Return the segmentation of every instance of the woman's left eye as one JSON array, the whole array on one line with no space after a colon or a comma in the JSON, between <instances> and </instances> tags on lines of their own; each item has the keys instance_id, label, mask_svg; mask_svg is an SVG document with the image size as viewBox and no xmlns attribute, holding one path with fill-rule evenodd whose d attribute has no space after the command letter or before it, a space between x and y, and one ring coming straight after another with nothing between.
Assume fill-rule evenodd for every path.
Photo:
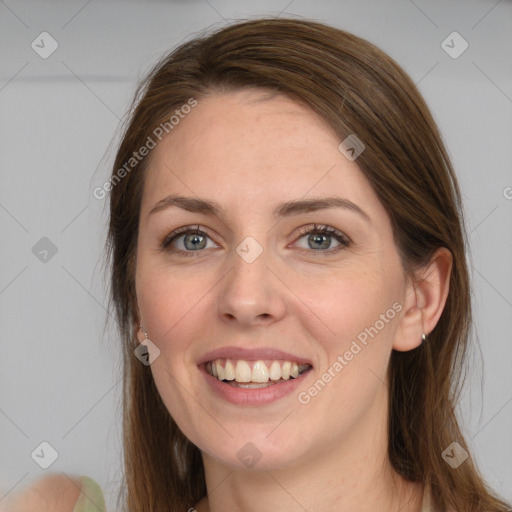
<instances>
[{"instance_id":1,"label":"woman's left eye","mask_svg":"<svg viewBox=\"0 0 512 512\"><path fill-rule=\"evenodd\" d=\"M333 254L344 247L348 247L351 243L350 239L345 235L334 228L327 226L318 226L316 224L302 230L297 241L307 237L308 249L301 248L301 251ZM214 248L218 246L212 242L212 246L207 246L207 239L211 240L208 234L197 227L192 230L190 226L186 226L169 234L161 243L161 250L173 253L178 253L187 256L194 256L194 252L201 252L200 249ZM338 242L338 246L334 248L330 248L333 238ZM175 247L181 245L182 247Z\"/></svg>"},{"instance_id":2,"label":"woman's left eye","mask_svg":"<svg viewBox=\"0 0 512 512\"><path fill-rule=\"evenodd\" d=\"M336 229L329 226L318 226L315 224L314 226L305 228L301 233L299 240L306 237L306 240L308 245L308 249L303 249L306 250L315 248L322 250L313 252L327 253L331 254L351 245L351 240L345 235ZM329 247L331 244L333 238L337 240L339 245L333 249Z\"/></svg>"}]
</instances>

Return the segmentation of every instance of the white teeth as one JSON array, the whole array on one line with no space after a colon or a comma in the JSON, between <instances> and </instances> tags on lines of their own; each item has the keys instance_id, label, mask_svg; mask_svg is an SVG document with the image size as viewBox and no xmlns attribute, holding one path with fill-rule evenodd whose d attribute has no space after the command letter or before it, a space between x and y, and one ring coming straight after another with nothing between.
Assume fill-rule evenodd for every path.
<instances>
[{"instance_id":1,"label":"white teeth","mask_svg":"<svg viewBox=\"0 0 512 512\"><path fill-rule=\"evenodd\" d=\"M241 360L234 361L229 359L222 360L218 359L210 362L206 366L207 372L215 377L219 380L235 381L238 383L257 383L261 384L268 383L272 384L277 381L293 378L297 378L300 374L311 367L309 364L298 365L298 363L289 361L266 361L260 360L252 362Z\"/></svg>"},{"instance_id":2,"label":"white teeth","mask_svg":"<svg viewBox=\"0 0 512 512\"><path fill-rule=\"evenodd\" d=\"M282 378L286 380L289 379L290 376L291 362L287 361L282 365Z\"/></svg>"},{"instance_id":3,"label":"white teeth","mask_svg":"<svg viewBox=\"0 0 512 512\"><path fill-rule=\"evenodd\" d=\"M271 380L275 381L280 379L281 377L281 366L278 361L273 361L270 367L269 372L269 376Z\"/></svg>"},{"instance_id":4,"label":"white teeth","mask_svg":"<svg viewBox=\"0 0 512 512\"><path fill-rule=\"evenodd\" d=\"M232 362L228 360L227 360L224 368L225 372L225 377L223 377L227 380L235 380L235 368Z\"/></svg>"},{"instance_id":5,"label":"white teeth","mask_svg":"<svg viewBox=\"0 0 512 512\"><path fill-rule=\"evenodd\" d=\"M251 369L249 365L246 361L240 360L236 363L235 373L235 381L244 383L251 382L252 378L252 373Z\"/></svg>"},{"instance_id":6,"label":"white teeth","mask_svg":"<svg viewBox=\"0 0 512 512\"><path fill-rule=\"evenodd\" d=\"M264 383L268 382L269 378L269 372L266 364L262 361L257 361L254 365L252 371L252 382L260 383Z\"/></svg>"}]
</instances>

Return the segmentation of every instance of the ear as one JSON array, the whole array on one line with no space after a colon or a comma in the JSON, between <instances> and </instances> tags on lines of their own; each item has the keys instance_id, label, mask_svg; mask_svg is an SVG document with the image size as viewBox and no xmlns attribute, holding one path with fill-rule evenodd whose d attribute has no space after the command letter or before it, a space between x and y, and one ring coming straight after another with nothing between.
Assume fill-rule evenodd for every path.
<instances>
[{"instance_id":1,"label":"ear","mask_svg":"<svg viewBox=\"0 0 512 512\"><path fill-rule=\"evenodd\" d=\"M398 351L409 351L419 346L422 342L422 334L427 335L434 329L443 311L449 291L449 283L453 260L451 252L447 248L441 247L434 253L428 264L414 273L414 277L410 278L407 284L403 307L403 313L394 339L393 348Z\"/></svg>"}]
</instances>

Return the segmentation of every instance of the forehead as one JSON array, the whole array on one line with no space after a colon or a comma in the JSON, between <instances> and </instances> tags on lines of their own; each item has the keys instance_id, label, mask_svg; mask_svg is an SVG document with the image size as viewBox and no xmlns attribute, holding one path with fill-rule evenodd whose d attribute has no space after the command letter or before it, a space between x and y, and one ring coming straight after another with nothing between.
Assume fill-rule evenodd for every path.
<instances>
[{"instance_id":1,"label":"forehead","mask_svg":"<svg viewBox=\"0 0 512 512\"><path fill-rule=\"evenodd\" d=\"M242 91L212 95L201 100L156 147L151 153L145 185L145 202L157 200L166 193L182 193L210 198L214 195L216 201L228 203L234 200L255 201L264 203L295 199L306 196L311 197L339 194L356 201L377 200L369 184L355 161L349 161L338 149L341 140L327 123L307 107L283 95L272 95L263 90L250 89Z\"/></svg>"}]
</instances>

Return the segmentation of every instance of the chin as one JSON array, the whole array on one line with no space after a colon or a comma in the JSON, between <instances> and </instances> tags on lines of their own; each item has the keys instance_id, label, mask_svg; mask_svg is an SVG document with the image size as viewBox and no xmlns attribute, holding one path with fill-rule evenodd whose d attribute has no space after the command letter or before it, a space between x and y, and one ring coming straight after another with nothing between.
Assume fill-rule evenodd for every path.
<instances>
[{"instance_id":1,"label":"chin","mask_svg":"<svg viewBox=\"0 0 512 512\"><path fill-rule=\"evenodd\" d=\"M276 438L270 439L268 436L274 426L270 429L265 429L264 434L260 431L253 436L246 434L230 438L220 446L213 446L207 442L201 450L222 464L237 470L265 471L282 469L293 465L298 459L306 456L302 449L300 454L296 448L300 445L299 440L293 439L284 432L279 435L270 434ZM211 437L207 440L211 442Z\"/></svg>"}]
</instances>

